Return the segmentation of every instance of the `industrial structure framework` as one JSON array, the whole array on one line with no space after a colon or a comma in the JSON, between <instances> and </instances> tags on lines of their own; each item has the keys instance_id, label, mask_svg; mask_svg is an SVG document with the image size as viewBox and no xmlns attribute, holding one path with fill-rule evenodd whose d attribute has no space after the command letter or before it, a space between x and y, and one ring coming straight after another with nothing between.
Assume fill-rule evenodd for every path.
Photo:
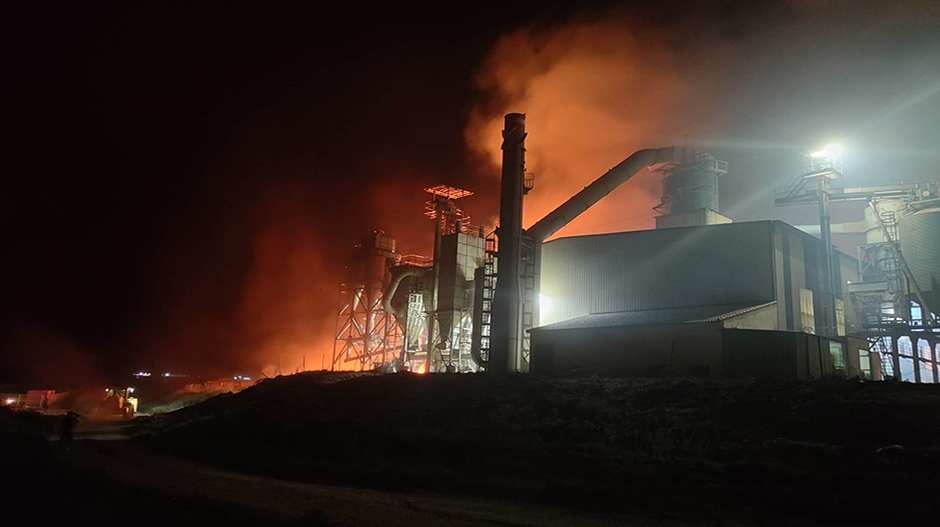
<instances>
[{"instance_id":1,"label":"industrial structure framework","mask_svg":"<svg viewBox=\"0 0 940 527\"><path fill-rule=\"evenodd\" d=\"M458 205L458 200L473 195L471 191L444 185L424 189L431 196L425 204L425 213L434 223L434 250L432 256L402 255L395 252L395 241L379 230L356 246L346 267L347 275L340 292L341 297L331 370L363 370L432 372L447 371L480 371L480 361L473 359L471 348L474 314L474 279L476 270L484 265L484 229L469 223L470 218Z\"/></svg>"},{"instance_id":2,"label":"industrial structure framework","mask_svg":"<svg viewBox=\"0 0 940 527\"><path fill-rule=\"evenodd\" d=\"M802 378L833 373L881 378L882 374L916 382L940 382L940 326L935 319L940 299L940 203L935 182L845 189L840 154L829 149L807 153L801 173L776 195L776 206L816 204L819 210L818 238L779 221L735 223L719 212L718 183L729 165L705 152L669 147L636 151L529 228L522 225L524 199L535 183L525 164L526 116L515 113L504 116L499 224L493 233L473 225L458 202L473 192L444 184L424 189L429 195L424 212L433 221L434 249L430 256L396 254L394 241L378 231L355 248L343 286L333 358L333 369L432 372L527 372L538 356L539 371L550 372L561 366L625 372L725 372L781 374ZM559 230L644 168L662 176L662 196L655 230L550 240ZM832 226L829 211L832 202L867 201L866 222ZM855 258L834 249L831 232L846 232L863 224L867 239ZM757 360L761 339L777 343L777 371L766 370L770 360ZM708 347L693 337L682 344L685 333L712 340Z\"/></svg>"},{"instance_id":3,"label":"industrial structure framework","mask_svg":"<svg viewBox=\"0 0 940 527\"><path fill-rule=\"evenodd\" d=\"M937 319L940 308L940 287L936 282L940 272L940 198L936 181L854 188L834 188L843 177L843 165L840 158L841 150L831 145L824 150L804 152L801 173L785 187L776 191L775 205L782 206L817 204L819 209L819 235L828 249L826 269L831 291L836 290L830 211L831 202L863 202L867 204L864 221L857 232L865 232L866 242L858 248L858 282L848 284L848 296L856 316L848 328L831 325L822 329L822 334L835 335L849 334L868 339L874 360L880 360L884 376L916 382L940 383L940 324ZM844 313L845 306L837 306ZM833 296L829 301L838 302Z\"/></svg>"},{"instance_id":4,"label":"industrial structure framework","mask_svg":"<svg viewBox=\"0 0 940 527\"><path fill-rule=\"evenodd\" d=\"M387 268L391 262L397 262L399 257L395 252L395 241L385 236L383 231L375 231L372 236L366 237L356 246L346 266L346 277L340 288L340 303L331 364L331 370L371 370L380 368L401 354L403 335L401 324L383 306L383 291L387 284Z\"/></svg>"}]
</instances>

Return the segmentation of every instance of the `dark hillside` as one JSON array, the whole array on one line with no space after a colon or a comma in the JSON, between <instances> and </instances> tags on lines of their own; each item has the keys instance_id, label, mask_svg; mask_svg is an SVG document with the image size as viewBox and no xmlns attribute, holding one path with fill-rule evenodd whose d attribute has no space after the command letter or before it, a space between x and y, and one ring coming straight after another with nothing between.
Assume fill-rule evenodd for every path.
<instances>
[{"instance_id":1,"label":"dark hillside","mask_svg":"<svg viewBox=\"0 0 940 527\"><path fill-rule=\"evenodd\" d=\"M229 468L285 478L402 490L426 490L499 495L507 499L545 501L577 508L614 509L692 520L822 520L850 524L891 524L933 513L940 481L940 386L829 380L806 382L758 382L703 380L548 379L534 376L436 375L429 376L307 373L267 380L241 393L217 397L146 424L153 436L144 440L159 448Z\"/></svg>"}]
</instances>

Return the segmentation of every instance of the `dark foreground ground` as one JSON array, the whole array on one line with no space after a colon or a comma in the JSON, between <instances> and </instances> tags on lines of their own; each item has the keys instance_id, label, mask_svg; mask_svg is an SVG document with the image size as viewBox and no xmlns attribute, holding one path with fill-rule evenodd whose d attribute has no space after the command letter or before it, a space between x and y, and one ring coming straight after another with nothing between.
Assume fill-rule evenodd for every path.
<instances>
[{"instance_id":1,"label":"dark foreground ground","mask_svg":"<svg viewBox=\"0 0 940 527\"><path fill-rule=\"evenodd\" d=\"M239 394L222 396L171 414L136 423L133 442L81 444L65 453L57 445L7 434L24 444L6 446L30 453L5 460L31 484L48 488L51 475L53 493L75 497L61 506L87 511L91 493L120 510L163 511L177 519L210 517L220 521L275 524L394 524L380 519L405 502L414 524L493 525L547 524L553 517L565 524L852 524L893 525L937 519L940 488L940 388L927 385L826 380L772 383L682 380L552 379L525 377L306 374L268 380ZM242 487L268 489L272 497L288 493L286 484L302 503L272 516L263 499L232 498ZM375 517L352 517L322 498L329 488L375 512ZM486 510L497 516L468 518L440 516L453 509ZM159 524L161 512L146 513L144 520ZM414 506L415 500L432 500L436 506ZM430 507L441 509L432 516L419 516ZM146 477L167 480L144 485ZM533 511L548 511L541 521Z\"/></svg>"}]
</instances>

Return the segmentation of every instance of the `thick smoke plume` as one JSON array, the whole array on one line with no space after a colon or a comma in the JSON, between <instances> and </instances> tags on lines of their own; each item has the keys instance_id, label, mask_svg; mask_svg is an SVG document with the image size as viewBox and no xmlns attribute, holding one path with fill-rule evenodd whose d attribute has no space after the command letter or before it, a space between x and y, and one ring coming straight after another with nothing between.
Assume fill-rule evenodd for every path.
<instances>
[{"instance_id":1,"label":"thick smoke plume","mask_svg":"<svg viewBox=\"0 0 940 527\"><path fill-rule=\"evenodd\" d=\"M839 139L850 148L852 184L875 184L936 178L940 87L940 6L935 2L720 2L705 9L667 0L654 6L576 18L565 24L527 26L498 38L481 64L453 65L436 59L425 67L475 67L478 90L463 136L440 123L459 114L449 97L430 107L422 91L405 81L329 103L336 108L362 108L373 117L352 119L290 113L297 122L277 122L253 131L242 160L228 152L231 164L199 196L179 221L167 218L166 237L146 275L151 292L141 307L138 347L121 346L122 339L100 354L114 372L159 367L208 374L292 373L305 361L309 370L329 365L343 266L354 244L374 229L385 229L404 253L430 253L432 225L423 215L424 187L444 183L478 192L462 203L474 222L490 229L495 225L502 121L505 112L528 113L528 169L536 174L536 188L526 199L526 226L534 222L637 149L675 145L703 149L731 162L731 172L720 181L722 212L740 221L780 217L796 224L813 222L812 211L782 211L773 207L773 191L793 175L799 150ZM660 194L658 175L643 172L560 232L559 236L651 228ZM24 356L35 345L81 362L93 346L28 335L17 339ZM462 139L479 166L466 167ZM445 72L421 69L424 78ZM476 180L467 172L480 167Z\"/></svg>"},{"instance_id":2,"label":"thick smoke plume","mask_svg":"<svg viewBox=\"0 0 940 527\"><path fill-rule=\"evenodd\" d=\"M493 103L475 110L466 136L471 148L497 165L500 161L500 133L503 113L520 110L528 114L527 166L536 173L536 188L526 200L525 224L529 226L636 149L666 145L661 138L672 130L695 93L708 87L688 85L681 76L678 56L633 34L626 26L605 21L575 24L547 32L524 29L500 39L476 78L481 88L493 96ZM653 207L659 202L656 175L645 174L577 219L562 233L598 232L640 228L652 225Z\"/></svg>"},{"instance_id":3,"label":"thick smoke plume","mask_svg":"<svg viewBox=\"0 0 940 527\"><path fill-rule=\"evenodd\" d=\"M272 376L279 372L286 374L292 373L305 364L307 369L319 369L322 364L330 366L333 328L336 318L336 301L342 269L323 243L323 231L315 228L316 223L309 212L310 193L300 189L283 189L264 199L258 208L261 226L253 241L253 263L244 286L238 313L237 347L249 351L243 359L247 364L260 365L264 374Z\"/></svg>"},{"instance_id":4,"label":"thick smoke plume","mask_svg":"<svg viewBox=\"0 0 940 527\"><path fill-rule=\"evenodd\" d=\"M906 102L924 99L922 92L940 79L930 23L937 21L940 8L933 2L894 2L891 9L848 2L793 2L753 7L729 3L727 9L703 10L682 6L682 16L659 19L632 12L614 12L557 26L523 28L501 38L480 68L475 81L486 97L473 111L465 136L471 149L491 166L499 166L501 117L508 112L528 113L527 168L536 174L536 187L526 200L525 225L533 223L636 149L676 145L744 158L758 148L798 159L794 151L832 139L831 134L858 147L867 142L882 146L893 137L882 137L890 123L882 122L883 116ZM661 184L655 174L642 173L559 232L560 236L652 228ZM755 194L779 184L791 166L769 166L765 161L758 174L741 174L749 165L740 162L724 181L723 202L732 204L733 214L756 209ZM772 217L772 211L762 211L763 218Z\"/></svg>"},{"instance_id":5,"label":"thick smoke plume","mask_svg":"<svg viewBox=\"0 0 940 527\"><path fill-rule=\"evenodd\" d=\"M721 157L739 160L722 182L723 210L739 220L774 218L772 205L753 197L778 186L790 167L768 164L765 153L777 151L782 159L794 158L794 149L831 139L828 134L853 130L855 143L887 144L881 134L891 129L883 115L921 96L920 91L900 96L934 64L922 41L939 8L923 2L903 2L887 13L875 7L856 9L844 2L794 2L761 9L738 7L719 12L689 10L684 17L652 18L633 12L616 12L552 27L526 27L508 34L496 41L474 78L483 95L472 109L465 136L470 152L484 162L486 179L498 173L502 115L517 110L529 114L528 166L536 175L536 190L527 197L525 223L529 226L636 149L674 145L705 149ZM372 225L338 231L330 220L311 211L322 194L306 186L280 188L260 201L251 267L240 298L232 348L244 351L245 361L265 365L265 373L294 371L305 354L308 368L319 368L322 354L329 365L342 266L353 244L376 227L398 240L399 252L430 253L431 225L421 213L425 186L447 183L479 190L488 186L480 181L448 180L439 166L429 167L403 145L404 158L380 156L359 168L365 174L385 174L360 183L369 189L357 199L373 213ZM560 236L651 228L660 196L659 175L644 171L560 232ZM493 228L494 194L481 193L464 203L474 222ZM918 43L907 50L891 48L909 37ZM760 165L747 165L747 155L762 160ZM910 128L912 116L897 113ZM873 65L887 73L873 78ZM344 236L345 244L326 238Z\"/></svg>"}]
</instances>

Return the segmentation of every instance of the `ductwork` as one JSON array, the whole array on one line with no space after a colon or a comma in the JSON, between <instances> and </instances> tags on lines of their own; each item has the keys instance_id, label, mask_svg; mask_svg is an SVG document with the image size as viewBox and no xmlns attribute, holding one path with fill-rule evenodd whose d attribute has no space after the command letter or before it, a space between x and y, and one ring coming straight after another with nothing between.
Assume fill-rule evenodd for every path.
<instances>
[{"instance_id":1,"label":"ductwork","mask_svg":"<svg viewBox=\"0 0 940 527\"><path fill-rule=\"evenodd\" d=\"M539 243L543 242L630 178L642 169L649 166L674 161L674 147L639 150L614 167L529 228L526 232L533 240Z\"/></svg>"},{"instance_id":2,"label":"ductwork","mask_svg":"<svg viewBox=\"0 0 940 527\"><path fill-rule=\"evenodd\" d=\"M391 280L383 294L383 308L386 313L391 313L399 320L403 318L407 308L395 310L392 304L392 300L398 289L402 281L409 276L418 276L424 269L406 266L399 266L391 269Z\"/></svg>"}]
</instances>

